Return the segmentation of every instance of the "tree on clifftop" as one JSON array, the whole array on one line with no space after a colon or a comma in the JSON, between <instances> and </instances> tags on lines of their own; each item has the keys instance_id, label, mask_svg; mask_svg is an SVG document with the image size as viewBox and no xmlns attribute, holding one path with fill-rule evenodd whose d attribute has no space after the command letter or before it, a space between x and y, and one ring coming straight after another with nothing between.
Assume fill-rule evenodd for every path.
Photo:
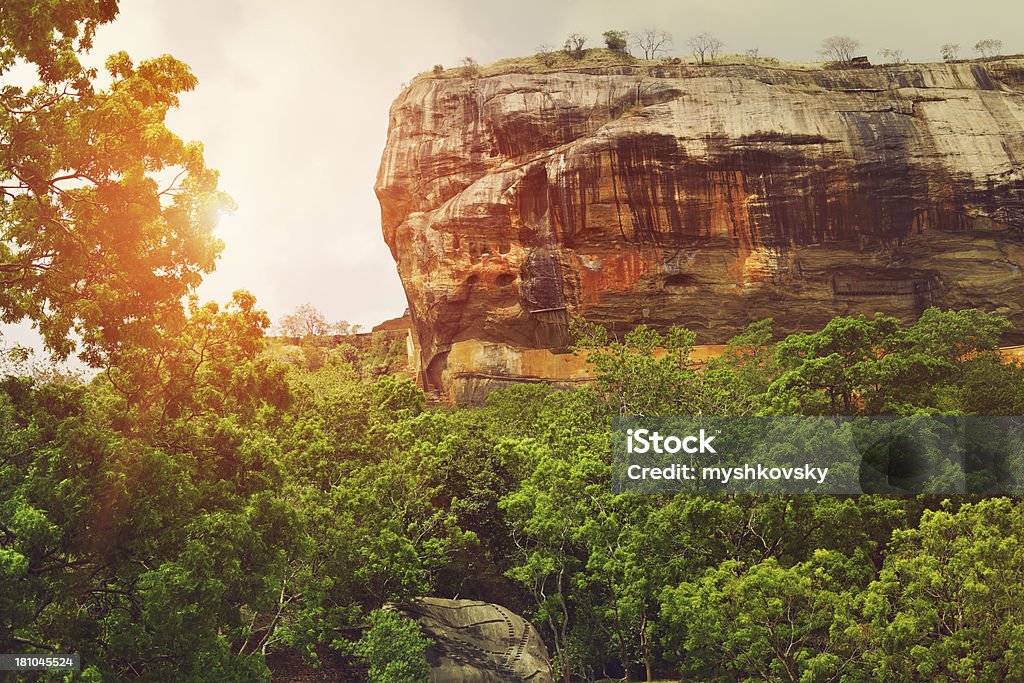
<instances>
[{"instance_id":1,"label":"tree on clifftop","mask_svg":"<svg viewBox=\"0 0 1024 683\"><path fill-rule=\"evenodd\" d=\"M987 58L997 56L1001 53L1003 44L1002 40L994 39L984 39L977 42L974 47L975 51L983 58Z\"/></svg>"},{"instance_id":2,"label":"tree on clifftop","mask_svg":"<svg viewBox=\"0 0 1024 683\"><path fill-rule=\"evenodd\" d=\"M217 191L217 173L205 166L201 144L184 142L165 127L165 116L197 82L186 65L167 55L136 64L123 52L110 56L104 64L112 83L105 91L95 87L96 70L84 67L78 57L90 49L96 27L112 20L117 12L117 0L4 3L0 11L0 77L24 62L37 68L35 83L14 86L8 79L0 92L0 138L5 154L0 164L0 319L8 323L28 319L38 327L48 348L62 358L74 351L73 332L84 340L84 359L94 366L103 365L120 348L152 340L152 321L182 314L182 300L213 267L222 245L211 235L221 210L232 206L229 197Z\"/></svg>"},{"instance_id":3,"label":"tree on clifftop","mask_svg":"<svg viewBox=\"0 0 1024 683\"><path fill-rule=\"evenodd\" d=\"M607 47L610 51L622 54L628 54L628 40L630 35L628 31L608 30L603 35Z\"/></svg>"},{"instance_id":4,"label":"tree on clifftop","mask_svg":"<svg viewBox=\"0 0 1024 683\"><path fill-rule=\"evenodd\" d=\"M882 48L879 52L880 57L883 59L885 64L889 64L898 65L907 63L909 61L904 57L902 48Z\"/></svg>"},{"instance_id":5,"label":"tree on clifftop","mask_svg":"<svg viewBox=\"0 0 1024 683\"><path fill-rule=\"evenodd\" d=\"M714 61L724 46L723 42L706 31L691 38L688 43L699 63L704 64Z\"/></svg>"},{"instance_id":6,"label":"tree on clifftop","mask_svg":"<svg viewBox=\"0 0 1024 683\"><path fill-rule=\"evenodd\" d=\"M645 59L653 59L662 54L672 45L672 35L665 31L661 31L649 28L632 35L634 43L642 52Z\"/></svg>"},{"instance_id":7,"label":"tree on clifftop","mask_svg":"<svg viewBox=\"0 0 1024 683\"><path fill-rule=\"evenodd\" d=\"M843 35L837 35L826 38L822 41L819 53L829 61L841 63L848 63L852 61L855 51L859 49L860 45L859 41L851 37Z\"/></svg>"},{"instance_id":8,"label":"tree on clifftop","mask_svg":"<svg viewBox=\"0 0 1024 683\"><path fill-rule=\"evenodd\" d=\"M556 48L549 44L541 44L536 48L537 56L543 65L549 67L553 65L557 60Z\"/></svg>"},{"instance_id":9,"label":"tree on clifftop","mask_svg":"<svg viewBox=\"0 0 1024 683\"><path fill-rule=\"evenodd\" d=\"M563 51L568 54L577 58L582 57L584 52L584 46L587 41L587 36L583 34L574 32L567 37L563 46Z\"/></svg>"}]
</instances>

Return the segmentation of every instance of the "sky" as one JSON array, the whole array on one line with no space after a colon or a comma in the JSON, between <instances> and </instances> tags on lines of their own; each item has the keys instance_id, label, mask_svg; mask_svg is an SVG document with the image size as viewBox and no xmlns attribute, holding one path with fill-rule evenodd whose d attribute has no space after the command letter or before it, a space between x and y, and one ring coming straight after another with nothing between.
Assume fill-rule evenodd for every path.
<instances>
[{"instance_id":1,"label":"sky","mask_svg":"<svg viewBox=\"0 0 1024 683\"><path fill-rule=\"evenodd\" d=\"M184 139L204 142L208 165L221 171L221 187L237 201L238 211L222 220L217 233L226 246L216 272L200 288L201 298L226 301L234 289L249 289L275 321L307 301L333 319L369 326L402 313L407 303L392 259L381 235L379 206L372 190L387 134L388 108L407 81L436 64L455 66L467 55L482 63L530 53L540 44L561 45L568 32L583 32L595 46L607 29L637 30L652 27L674 34L674 54L684 54L687 37L707 30L725 42L726 53L758 48L761 55L801 61L815 60L822 38L844 33L862 41L861 53L876 59L881 48L901 48L911 61L938 61L940 44L961 43L965 57L980 38L1002 38L1007 52L1024 52L1024 4L1017 0L848 1L618 0L419 1L297 0L288 3L265 0L122 0L119 18L99 30L91 58L98 65L112 52L125 49L135 61L168 53L189 64L200 83L168 117L169 127Z\"/></svg>"}]
</instances>

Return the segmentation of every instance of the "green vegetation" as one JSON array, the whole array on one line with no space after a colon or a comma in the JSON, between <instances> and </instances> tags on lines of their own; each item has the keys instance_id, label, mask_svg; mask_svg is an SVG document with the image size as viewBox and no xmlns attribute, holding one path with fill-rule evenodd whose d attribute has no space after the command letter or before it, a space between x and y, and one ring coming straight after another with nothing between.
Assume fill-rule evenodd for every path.
<instances>
[{"instance_id":1,"label":"green vegetation","mask_svg":"<svg viewBox=\"0 0 1024 683\"><path fill-rule=\"evenodd\" d=\"M847 68L854 64L861 45L860 40L844 35L831 36L822 40L818 51L819 61L786 61L773 57L761 56L758 48L747 49L741 54L723 54L724 43L711 33L703 32L690 37L686 42L689 53L670 56L674 38L670 32L649 28L640 31L610 30L603 32L604 48L586 48L587 36L579 33L569 34L560 50L548 44L539 45L533 55L502 59L490 64L467 69L465 59L461 68L446 69L436 64L430 72L421 73L420 77L448 78L461 77L489 77L515 73L537 73L630 67L641 73L671 64L702 67L748 65L806 71L836 68ZM974 49L978 56L977 61L986 62L1017 59L1023 55L1002 55L1003 44L1001 40L985 39L975 43ZM910 63L899 46L879 49L880 66L898 66ZM960 61L960 44L946 43L939 50L942 60L948 63ZM632 46L636 56L629 51ZM685 73L702 74L698 71Z\"/></svg>"},{"instance_id":2,"label":"green vegetation","mask_svg":"<svg viewBox=\"0 0 1024 683\"><path fill-rule=\"evenodd\" d=\"M625 31L614 30L604 32L603 37L607 48L613 52L624 53L628 53L628 47L629 33Z\"/></svg>"},{"instance_id":3,"label":"green vegetation","mask_svg":"<svg viewBox=\"0 0 1024 683\"><path fill-rule=\"evenodd\" d=\"M501 59L495 62L477 67L471 76L484 78L516 73L534 74L570 71L630 68L632 73L655 75L659 70L669 66L701 68L747 66L757 66L767 68L781 68L798 71L814 71L841 66L843 63L814 61L800 62L786 61L757 54L717 54L711 64L709 52L705 57L706 63L701 65L699 58L692 55L646 59L625 53L602 48L584 49L580 55L570 55L547 46L539 46L535 54L519 57ZM436 65L431 71L420 74L418 78L463 78L470 74L462 67L439 70ZM989 67L994 69L1005 60L1021 59L1021 54L988 59ZM896 64L904 65L908 62L900 54L894 57L888 52L882 57ZM699 76L702 72L692 70L680 72L685 76ZM818 86L795 83L792 87L822 89ZM950 52L951 58L944 61L957 61Z\"/></svg>"},{"instance_id":4,"label":"green vegetation","mask_svg":"<svg viewBox=\"0 0 1024 683\"><path fill-rule=\"evenodd\" d=\"M181 325L184 313L181 301L210 272L223 245L211 235L220 213L233 207L230 198L217 191L217 173L205 166L201 144L184 142L165 127L165 116L197 82L186 65L167 55L136 64L123 51L108 57L105 66L111 86L100 90L96 72L79 64L78 52L88 48L97 26L113 19L117 2L5 3L0 19L0 77L21 63L35 66L39 80L29 88L6 83L0 91L0 134L5 151L0 173L0 320L11 322L28 319L37 325L48 347L64 358L75 349L74 336L81 337L89 364L119 363L121 354L160 335L160 327Z\"/></svg>"},{"instance_id":5,"label":"green vegetation","mask_svg":"<svg viewBox=\"0 0 1024 683\"><path fill-rule=\"evenodd\" d=\"M0 70L19 57L39 66L38 88L2 90L10 156L0 210L4 317L38 319L52 349L67 354L71 328L83 334L86 358L102 371L87 384L61 373L24 372L21 353L0 380L0 652L81 653L81 674L30 673L28 680L267 681L266 655L288 647L315 665L324 650L356 654L367 663L372 681L423 681L427 642L416 626L385 607L421 596L470 597L521 607L540 629L563 681L682 675L691 680L1018 680L1024 676L1023 503L1005 498L612 495L610 484L610 421L613 415L1021 414L1024 409L1024 368L1001 359L996 346L1008 323L997 314L929 309L909 328L890 317L837 318L820 330L773 341L771 321L758 322L729 344L723 357L698 370L690 362L694 333L638 327L620 342L593 325L575 325L578 349L589 351L598 377L591 388L561 391L531 384L493 393L481 409L426 409L422 390L389 372L398 349L383 336L366 347L325 339L319 318L297 346L265 337L270 320L246 291L223 307L188 296L218 249L208 232L221 198L196 146L181 145L163 126L163 116L194 79L171 57L133 66L123 54L108 62L115 85L99 94L75 57L98 24L113 18L116 2L22 3L0 14ZM163 196L152 174L166 167L185 169L176 192ZM60 169L84 168L82 185L59 190ZM98 164L88 150L109 150L112 161Z\"/></svg>"},{"instance_id":6,"label":"green vegetation","mask_svg":"<svg viewBox=\"0 0 1024 683\"><path fill-rule=\"evenodd\" d=\"M559 392L536 384L493 393L483 408L425 410L422 391L388 374L374 379L345 345L323 347L316 362L281 354L262 340L262 316L242 294L227 309L197 308L159 372L145 363L100 376L88 386L8 376L0 387L0 650L80 651L91 672L108 679L254 680L267 676L262 656L281 647L296 648L314 664L322 647L361 654L378 680L414 680L422 674L419 632L380 607L422 595L466 596L527 606L565 680L603 672L719 680L752 677L795 680L961 677L994 680L1017 677L1021 601L1020 503L1004 499L940 501L923 497L635 496L610 493L610 416L618 414L885 414L940 413L1019 414L1024 406L1024 369L999 359L995 344L1006 322L991 313L926 311L917 324L905 329L890 318L837 318L822 330L773 342L767 320L732 341L723 357L699 370L687 362L694 334L680 328L661 333L640 326L618 343L597 326L577 326L578 345L591 351L599 379L591 388ZM219 349L197 365L188 360L201 339ZM385 646L408 641L401 658ZM150 378L140 394L134 372Z\"/></svg>"},{"instance_id":7,"label":"green vegetation","mask_svg":"<svg viewBox=\"0 0 1024 683\"><path fill-rule=\"evenodd\" d=\"M369 664L369 679L371 683L426 683L429 679L429 668L424 653L430 642L422 634L416 623L392 611L378 610L370 615L370 627L354 648L354 652Z\"/></svg>"}]
</instances>

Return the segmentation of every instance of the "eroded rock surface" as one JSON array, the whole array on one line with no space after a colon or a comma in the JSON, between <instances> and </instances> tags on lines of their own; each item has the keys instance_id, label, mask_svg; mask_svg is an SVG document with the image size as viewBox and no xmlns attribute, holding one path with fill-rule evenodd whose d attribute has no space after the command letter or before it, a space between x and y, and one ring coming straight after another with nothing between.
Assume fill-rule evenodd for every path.
<instances>
[{"instance_id":1,"label":"eroded rock surface","mask_svg":"<svg viewBox=\"0 0 1024 683\"><path fill-rule=\"evenodd\" d=\"M439 683L511 683L517 681L528 681L532 683L552 683L552 676L546 647L530 623L500 605L480 601L433 598L420 598L412 604L401 607L403 613L417 620L434 644L426 651L431 668L431 681Z\"/></svg>"},{"instance_id":2,"label":"eroded rock surface","mask_svg":"<svg viewBox=\"0 0 1024 683\"><path fill-rule=\"evenodd\" d=\"M747 66L627 66L584 73L511 74L486 78L418 78L395 101L376 188L382 206L383 229L406 290L426 382L460 393L460 387L505 379L576 379L577 365L556 360L569 343L568 320L578 314L623 332L639 323L689 326L704 345L724 342L752 321L773 316L780 334L819 327L835 315L884 311L910 320L928 305L999 311L1024 332L1024 60L979 63L910 65L844 70L793 70ZM564 366L570 376L549 376Z\"/></svg>"}]
</instances>

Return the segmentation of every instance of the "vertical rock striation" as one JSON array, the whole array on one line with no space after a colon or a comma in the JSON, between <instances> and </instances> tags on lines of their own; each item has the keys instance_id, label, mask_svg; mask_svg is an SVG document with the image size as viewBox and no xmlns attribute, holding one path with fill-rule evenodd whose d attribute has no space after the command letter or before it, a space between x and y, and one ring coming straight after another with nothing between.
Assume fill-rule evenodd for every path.
<instances>
[{"instance_id":1,"label":"vertical rock striation","mask_svg":"<svg viewBox=\"0 0 1024 683\"><path fill-rule=\"evenodd\" d=\"M700 343L721 343L754 320L773 316L781 333L816 328L837 314L885 312L910 319L927 305L1000 311L1024 332L1024 60L979 63L909 65L863 69L807 70L745 66L627 66L582 72L514 73L484 78L419 77L395 101L376 186L384 230L408 297L426 382L451 389L508 379L578 380L585 371L564 357L570 316L580 315L622 331L640 323L662 326L681 323L697 331Z\"/></svg>"}]
</instances>

